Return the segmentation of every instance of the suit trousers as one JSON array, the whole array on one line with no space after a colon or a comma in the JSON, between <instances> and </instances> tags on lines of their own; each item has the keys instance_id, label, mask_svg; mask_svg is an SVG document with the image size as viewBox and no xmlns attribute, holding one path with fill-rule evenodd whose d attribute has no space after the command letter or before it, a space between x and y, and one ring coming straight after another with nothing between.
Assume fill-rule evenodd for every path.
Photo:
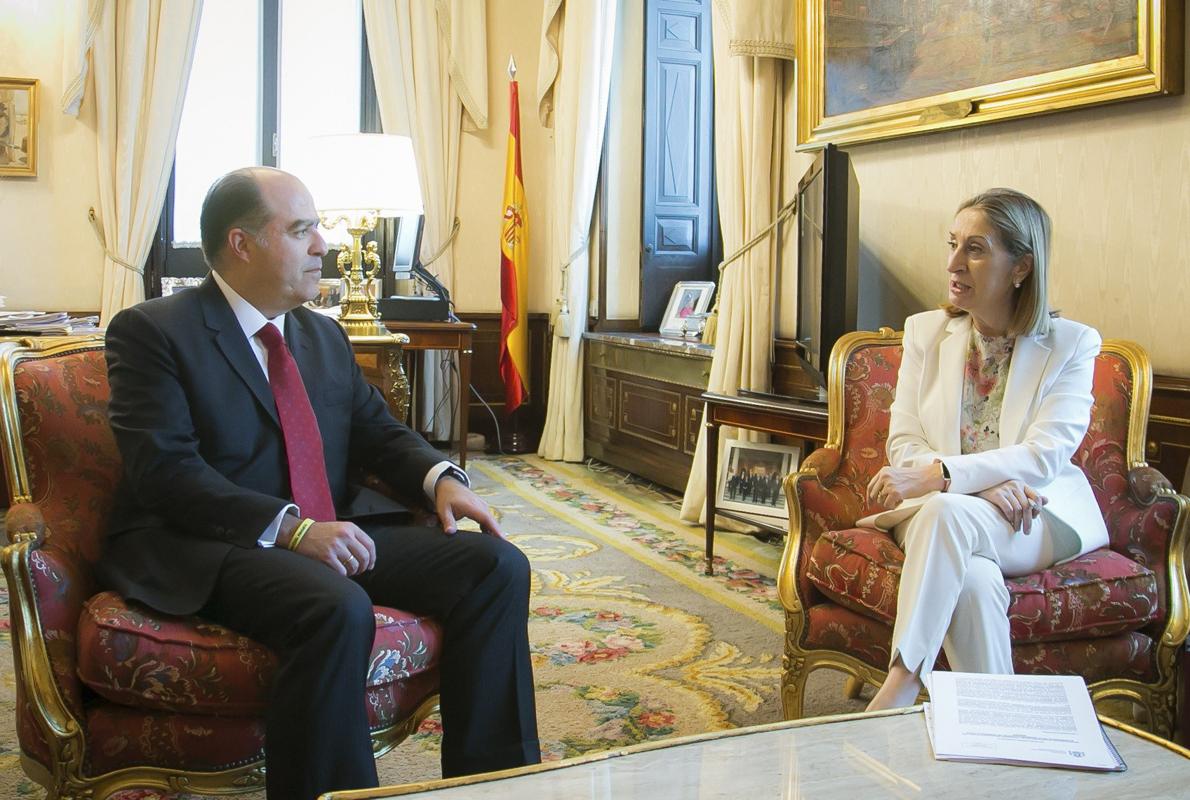
<instances>
[{"instance_id":1,"label":"suit trousers","mask_svg":"<svg viewBox=\"0 0 1190 800\"><path fill-rule=\"evenodd\" d=\"M388 525L361 525L374 539L378 556L373 570L352 578L343 577L326 565L282 548L233 548L225 560L202 616L249 636L273 649L279 662L266 715L266 781L269 800L307 800L329 790L375 787L377 775L371 747L364 692L375 628L373 603L434 616L445 628L441 657L442 771L446 777L514 767L540 761L527 627L529 584L528 560L516 547L499 538L473 533L445 534L440 528Z\"/></svg>"},{"instance_id":2,"label":"suit trousers","mask_svg":"<svg viewBox=\"0 0 1190 800\"><path fill-rule=\"evenodd\" d=\"M941 493L926 501L915 515L893 528L894 537L905 552L892 640L890 666L899 657L906 668L922 677L932 670L940 648L944 650L954 671L1000 674L1013 673L1008 615L1009 595L1003 578L1028 574L1052 565L1055 560L1054 530L1044 514L1033 521L1029 535L1016 531L992 503L973 495Z\"/></svg>"}]
</instances>

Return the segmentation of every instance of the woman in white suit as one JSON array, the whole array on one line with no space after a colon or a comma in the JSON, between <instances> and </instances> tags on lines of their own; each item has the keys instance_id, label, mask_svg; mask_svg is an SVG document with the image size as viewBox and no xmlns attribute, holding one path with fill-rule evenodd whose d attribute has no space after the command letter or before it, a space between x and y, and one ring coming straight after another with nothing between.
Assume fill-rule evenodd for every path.
<instances>
[{"instance_id":1,"label":"woman in white suit","mask_svg":"<svg viewBox=\"0 0 1190 800\"><path fill-rule=\"evenodd\" d=\"M859 522L891 530L905 552L888 677L871 702L869 710L911 705L922 688L921 677L931 671L940 648L956 671L1011 674L1012 667L1005 578L1031 573L1106 545L1109 537L1088 481L1071 459L1089 425L1093 368L1102 340L1093 328L1053 316L1046 300L1051 221L1039 204L1017 191L995 188L961 204L949 235L948 304L906 319L903 351L887 446L889 462L868 485L869 498L890 510Z\"/></svg>"}]
</instances>

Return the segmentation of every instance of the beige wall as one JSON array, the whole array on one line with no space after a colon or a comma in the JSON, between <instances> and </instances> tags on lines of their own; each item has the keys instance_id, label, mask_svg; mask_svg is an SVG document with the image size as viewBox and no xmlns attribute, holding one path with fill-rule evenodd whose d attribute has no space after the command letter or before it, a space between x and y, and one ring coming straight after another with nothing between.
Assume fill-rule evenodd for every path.
<instances>
[{"instance_id":1,"label":"beige wall","mask_svg":"<svg viewBox=\"0 0 1190 800\"><path fill-rule=\"evenodd\" d=\"M98 203L94 110L86 105L79 120L62 114L58 105L63 89L61 27L65 4L35 0L0 0L0 75L40 79L38 173L35 178L0 177L0 294L7 297L7 308L98 310L101 284L102 251L86 217L87 208Z\"/></svg>"},{"instance_id":2,"label":"beige wall","mask_svg":"<svg viewBox=\"0 0 1190 800\"><path fill-rule=\"evenodd\" d=\"M1156 371L1190 377L1190 96L1136 101L849 148L860 185L860 326L899 325L906 313L934 306L945 298L945 236L958 202L990 186L1009 186L1031 194L1045 206L1055 222L1052 303L1068 317L1093 325L1105 336L1135 339L1151 353Z\"/></svg>"},{"instance_id":3,"label":"beige wall","mask_svg":"<svg viewBox=\"0 0 1190 800\"><path fill-rule=\"evenodd\" d=\"M528 304L530 312L548 312L552 307L549 258L550 232L547 215L550 205L552 130L540 126L535 99L541 18L541 4L524 0L488 0L489 120L488 130L462 133L458 211L461 229L455 248L455 285L453 299L459 312L496 312L500 310L500 238L503 186L509 119L507 63L511 53L518 67L523 178L527 203L529 248L529 287Z\"/></svg>"}]
</instances>

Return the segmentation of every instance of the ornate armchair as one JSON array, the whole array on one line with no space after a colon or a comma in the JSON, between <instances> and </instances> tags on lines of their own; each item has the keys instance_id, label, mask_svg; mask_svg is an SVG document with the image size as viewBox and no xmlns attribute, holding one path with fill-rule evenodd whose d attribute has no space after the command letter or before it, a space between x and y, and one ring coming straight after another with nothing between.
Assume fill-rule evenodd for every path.
<instances>
[{"instance_id":1,"label":"ornate armchair","mask_svg":"<svg viewBox=\"0 0 1190 800\"><path fill-rule=\"evenodd\" d=\"M1091 427L1073 459L1088 476L1109 531L1111 546L1029 576L1007 580L1014 667L1018 673L1081 674L1096 701L1120 697L1143 707L1148 727L1162 736L1171 736L1175 709L1176 658L1190 630L1190 608L1184 558L1190 532L1190 499L1175 493L1166 479L1143 462L1143 445L1150 398L1151 370L1147 355L1135 343L1107 340L1095 366ZM879 684L886 676L903 554L888 534L854 527L855 520L880 509L868 507L865 491L869 479L887 462L885 444L901 354L900 335L886 328L877 333L852 333L835 344L829 368L829 427L827 444L810 455L785 484L790 510L790 529L777 584L787 618L781 699L787 719L801 716L805 680L810 672L827 666L851 675L847 691L854 697L865 683Z\"/></svg>"},{"instance_id":2,"label":"ornate armchair","mask_svg":"<svg viewBox=\"0 0 1190 800\"><path fill-rule=\"evenodd\" d=\"M3 455L12 505L5 520L9 545L3 549L3 567L9 590L16 679L16 722L23 770L56 798L105 797L128 786L226 795L263 788L263 711L276 664L273 654L254 641L196 617L169 617L97 589L92 576L121 469L120 458L105 415L109 392L101 339L59 343L41 350L30 347L11 349L0 358L0 401ZM379 756L398 744L436 707L441 630L434 620L399 610L376 607L377 628L366 692L374 753Z\"/></svg>"}]
</instances>

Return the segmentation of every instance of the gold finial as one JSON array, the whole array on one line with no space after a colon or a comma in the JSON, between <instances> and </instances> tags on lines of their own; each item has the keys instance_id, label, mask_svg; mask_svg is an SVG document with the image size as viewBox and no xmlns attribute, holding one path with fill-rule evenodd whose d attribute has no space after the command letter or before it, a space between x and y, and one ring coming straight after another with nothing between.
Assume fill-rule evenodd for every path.
<instances>
[{"instance_id":1,"label":"gold finial","mask_svg":"<svg viewBox=\"0 0 1190 800\"><path fill-rule=\"evenodd\" d=\"M517 70L514 58L510 55L508 66L508 72L510 80L515 80Z\"/></svg>"}]
</instances>

